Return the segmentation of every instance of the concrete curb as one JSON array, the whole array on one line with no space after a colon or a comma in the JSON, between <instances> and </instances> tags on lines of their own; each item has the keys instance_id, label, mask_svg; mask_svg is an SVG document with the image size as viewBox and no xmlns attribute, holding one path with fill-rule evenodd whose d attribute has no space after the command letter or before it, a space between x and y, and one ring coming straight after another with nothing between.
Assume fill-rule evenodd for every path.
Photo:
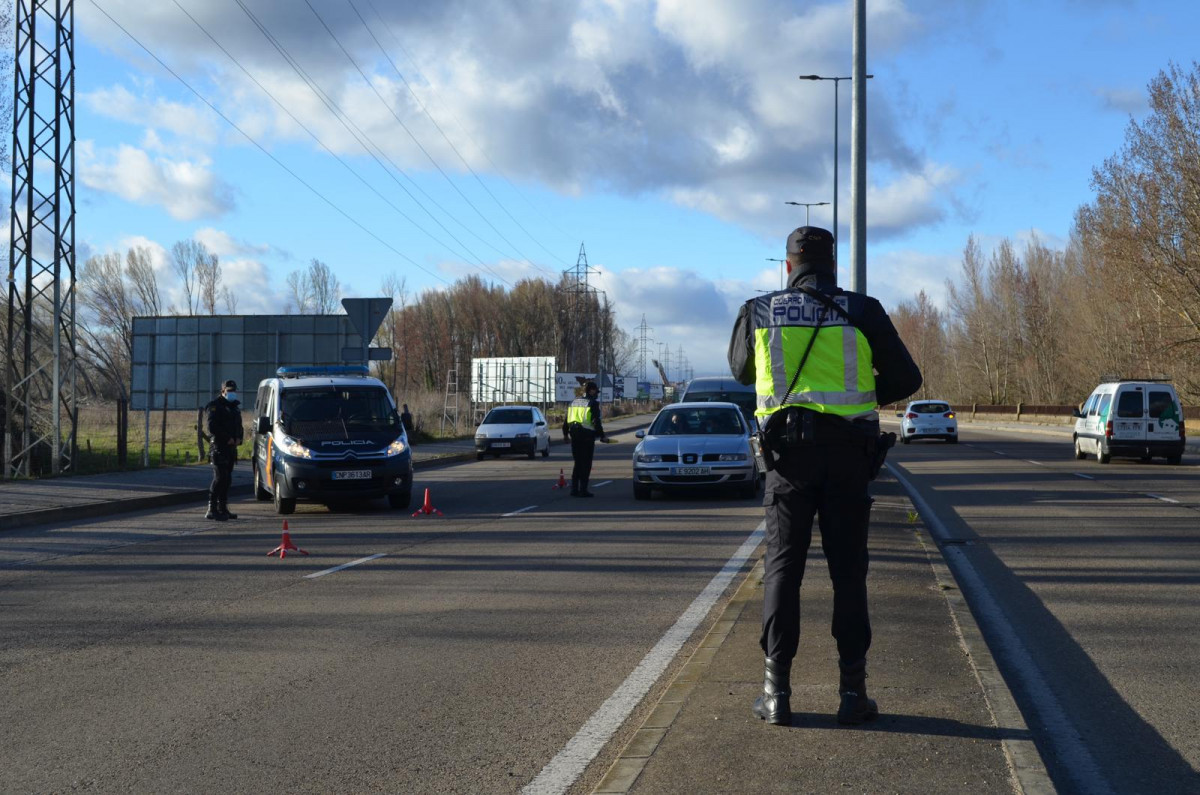
<instances>
[{"instance_id":1,"label":"concrete curb","mask_svg":"<svg viewBox=\"0 0 1200 795\"><path fill-rule=\"evenodd\" d=\"M0 516L0 532L36 525L65 521L105 517L151 509L202 502L208 499L208 489L171 492L131 498L43 509ZM475 459L472 452L437 457L414 462L414 470L427 470ZM230 496L243 496L252 494L253 485L242 483L230 487Z\"/></svg>"}]
</instances>

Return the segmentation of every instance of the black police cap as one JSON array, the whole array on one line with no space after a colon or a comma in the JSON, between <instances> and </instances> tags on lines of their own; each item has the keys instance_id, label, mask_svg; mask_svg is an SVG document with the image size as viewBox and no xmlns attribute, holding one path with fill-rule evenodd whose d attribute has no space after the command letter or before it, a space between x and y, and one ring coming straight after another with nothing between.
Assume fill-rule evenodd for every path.
<instances>
[{"instance_id":1,"label":"black police cap","mask_svg":"<svg viewBox=\"0 0 1200 795\"><path fill-rule=\"evenodd\" d=\"M231 391L237 391L237 385L234 380L230 379L230 380L225 381L223 385L224 389Z\"/></svg>"},{"instance_id":2,"label":"black police cap","mask_svg":"<svg viewBox=\"0 0 1200 795\"><path fill-rule=\"evenodd\" d=\"M796 229L790 234L787 240L787 254L798 258L800 264L832 264L834 260L834 240L831 232L823 228L810 226L805 226Z\"/></svg>"}]
</instances>

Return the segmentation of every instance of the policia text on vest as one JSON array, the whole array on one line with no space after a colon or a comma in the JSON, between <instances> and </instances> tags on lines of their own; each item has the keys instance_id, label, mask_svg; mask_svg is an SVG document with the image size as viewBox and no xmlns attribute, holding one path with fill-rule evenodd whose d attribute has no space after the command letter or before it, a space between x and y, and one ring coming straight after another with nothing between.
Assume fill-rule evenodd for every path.
<instances>
[{"instance_id":1,"label":"policia text on vest","mask_svg":"<svg viewBox=\"0 0 1200 795\"><path fill-rule=\"evenodd\" d=\"M816 515L834 589L832 632L837 644L840 671L838 721L858 724L879 714L875 702L865 695L866 657L871 641L866 582L868 564L869 486L887 449L879 431L878 404L899 401L919 389L921 374L879 302L869 296L841 291L836 286L832 236L827 230L803 226L790 234L787 244L788 289L750 299L741 307L731 337L728 355L732 373L742 384L754 384L768 463L764 500L766 533L762 646L766 658L764 686L752 713L772 724L790 724L790 668L799 643L799 594Z\"/></svg>"},{"instance_id":2,"label":"policia text on vest","mask_svg":"<svg viewBox=\"0 0 1200 795\"><path fill-rule=\"evenodd\" d=\"M603 441L607 439L603 431L600 406L598 401L599 387L593 382L589 381L584 386L584 396L573 401L569 407L563 427L563 435L571 441L573 461L570 496L589 497L595 496L587 490L594 454L594 449L597 439Z\"/></svg>"}]
</instances>

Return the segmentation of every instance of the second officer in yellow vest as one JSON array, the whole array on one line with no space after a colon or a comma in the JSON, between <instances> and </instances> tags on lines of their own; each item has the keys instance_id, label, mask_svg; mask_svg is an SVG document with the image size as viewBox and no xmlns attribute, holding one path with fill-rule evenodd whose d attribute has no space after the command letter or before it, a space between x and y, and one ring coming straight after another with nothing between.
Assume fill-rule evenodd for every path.
<instances>
[{"instance_id":1,"label":"second officer in yellow vest","mask_svg":"<svg viewBox=\"0 0 1200 795\"><path fill-rule=\"evenodd\" d=\"M595 382L589 381L584 384L584 396L573 401L569 406L563 429L564 435L570 439L574 464L571 479L571 496L582 497L594 497L587 489L594 455L594 447L597 440L606 441L602 424L600 407L598 399L599 389Z\"/></svg>"},{"instance_id":2,"label":"second officer in yellow vest","mask_svg":"<svg viewBox=\"0 0 1200 795\"><path fill-rule=\"evenodd\" d=\"M746 301L739 313L727 353L732 373L741 383L754 385L768 468L764 501L766 534L762 644L766 659L766 681L753 713L773 724L790 724L790 670L799 642L800 589L816 514L834 591L832 629L839 655L841 701L837 715L840 723L856 724L874 718L879 711L865 691L866 655L872 641L867 602L869 484L894 436L880 436L877 406L902 400L920 389L921 374L880 303L866 295L841 291L836 285L833 237L825 228L800 227L787 240L788 288Z\"/></svg>"}]
</instances>

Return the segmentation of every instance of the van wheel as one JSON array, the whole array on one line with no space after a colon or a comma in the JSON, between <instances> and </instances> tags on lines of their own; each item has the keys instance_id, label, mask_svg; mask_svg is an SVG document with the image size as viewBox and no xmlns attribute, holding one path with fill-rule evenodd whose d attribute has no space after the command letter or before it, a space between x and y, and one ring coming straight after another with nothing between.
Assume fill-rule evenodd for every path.
<instances>
[{"instance_id":1,"label":"van wheel","mask_svg":"<svg viewBox=\"0 0 1200 795\"><path fill-rule=\"evenodd\" d=\"M256 500L261 501L266 501L271 499L271 494L262 486L262 476L259 468L256 462L253 468L253 489Z\"/></svg>"},{"instance_id":2,"label":"van wheel","mask_svg":"<svg viewBox=\"0 0 1200 795\"><path fill-rule=\"evenodd\" d=\"M1099 464L1108 464L1111 460L1111 453L1106 451L1101 444L1098 449L1097 458Z\"/></svg>"},{"instance_id":3,"label":"van wheel","mask_svg":"<svg viewBox=\"0 0 1200 795\"><path fill-rule=\"evenodd\" d=\"M1086 453L1082 449L1080 442L1077 437L1074 441L1074 456L1075 460L1082 460L1086 457Z\"/></svg>"},{"instance_id":4,"label":"van wheel","mask_svg":"<svg viewBox=\"0 0 1200 795\"><path fill-rule=\"evenodd\" d=\"M274 506L277 514L286 515L294 513L296 502L296 498L285 498L281 497L282 490L277 477L274 486Z\"/></svg>"},{"instance_id":5,"label":"van wheel","mask_svg":"<svg viewBox=\"0 0 1200 795\"><path fill-rule=\"evenodd\" d=\"M1167 456L1167 463L1171 465L1177 465L1181 464L1182 459L1182 455L1180 454L1178 455L1173 455Z\"/></svg>"}]
</instances>

